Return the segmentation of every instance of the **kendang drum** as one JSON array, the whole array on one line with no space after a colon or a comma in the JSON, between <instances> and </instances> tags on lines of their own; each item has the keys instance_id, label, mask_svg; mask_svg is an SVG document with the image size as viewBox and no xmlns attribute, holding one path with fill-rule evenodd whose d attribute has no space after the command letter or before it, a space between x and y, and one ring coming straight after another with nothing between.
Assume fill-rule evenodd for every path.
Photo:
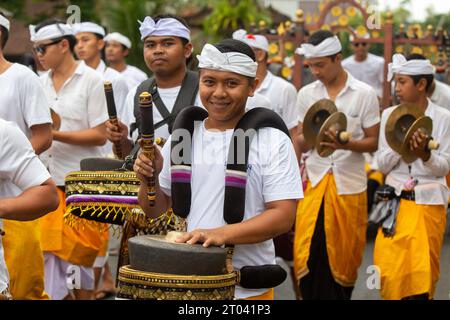
<instances>
[{"instance_id":1,"label":"kendang drum","mask_svg":"<svg viewBox=\"0 0 450 320\"><path fill-rule=\"evenodd\" d=\"M247 266L237 270L233 270L232 261L233 247L204 247L200 244L175 243L174 241L182 232L170 232L165 236L158 235L133 237L128 240L128 245L130 265L120 267L118 275L118 299L147 300L232 300L234 296L235 286L239 285L250 289L275 287L284 281L287 275L283 269L276 265L254 266Z\"/></svg>"}]
</instances>

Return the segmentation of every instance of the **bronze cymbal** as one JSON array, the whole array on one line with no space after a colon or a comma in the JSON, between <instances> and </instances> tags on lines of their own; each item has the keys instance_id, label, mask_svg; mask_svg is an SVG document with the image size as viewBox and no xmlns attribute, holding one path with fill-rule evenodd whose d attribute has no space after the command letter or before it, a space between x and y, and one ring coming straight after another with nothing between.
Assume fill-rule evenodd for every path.
<instances>
[{"instance_id":1,"label":"bronze cymbal","mask_svg":"<svg viewBox=\"0 0 450 320\"><path fill-rule=\"evenodd\" d=\"M336 112L329 117L328 117L321 127L316 140L316 148L319 156L323 157L327 157L331 155L335 150L331 148L322 146L319 144L322 142L332 142L325 133L328 130L333 130L337 132L340 131L345 131L347 127L347 119L344 113L340 112Z\"/></svg>"},{"instance_id":2,"label":"bronze cymbal","mask_svg":"<svg viewBox=\"0 0 450 320\"><path fill-rule=\"evenodd\" d=\"M388 145L395 151L401 155L404 138L409 128L416 120L424 115L423 111L419 109L416 105L409 103L403 103L396 107L391 114L387 120L385 128L385 135Z\"/></svg>"},{"instance_id":3,"label":"bronze cymbal","mask_svg":"<svg viewBox=\"0 0 450 320\"><path fill-rule=\"evenodd\" d=\"M311 145L315 145L317 136L323 124L329 116L338 111L336 106L332 100L328 99L321 99L314 103L308 110L305 116L303 123L303 134L306 142Z\"/></svg>"},{"instance_id":4,"label":"bronze cymbal","mask_svg":"<svg viewBox=\"0 0 450 320\"><path fill-rule=\"evenodd\" d=\"M52 128L57 131L60 129L61 123L61 119L59 115L51 108L50 107L50 111L52 120Z\"/></svg>"},{"instance_id":5,"label":"bronze cymbal","mask_svg":"<svg viewBox=\"0 0 450 320\"><path fill-rule=\"evenodd\" d=\"M418 159L421 156L425 155L426 151L424 150L417 150L413 152L410 148L410 142L411 138L416 131L420 129L425 133L430 136L431 136L433 126L432 119L427 116L422 116L415 121L409 128L406 134L402 143L402 148L400 153L403 160L407 163L411 163Z\"/></svg>"}]
</instances>

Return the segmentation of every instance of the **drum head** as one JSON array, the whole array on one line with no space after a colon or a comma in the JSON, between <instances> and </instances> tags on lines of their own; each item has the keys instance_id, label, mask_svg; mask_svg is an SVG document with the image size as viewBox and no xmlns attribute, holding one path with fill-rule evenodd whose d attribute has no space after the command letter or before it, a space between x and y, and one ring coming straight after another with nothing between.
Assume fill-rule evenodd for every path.
<instances>
[{"instance_id":1,"label":"drum head","mask_svg":"<svg viewBox=\"0 0 450 320\"><path fill-rule=\"evenodd\" d=\"M227 249L219 247L210 247L206 248L199 244L194 244L178 243L167 241L165 236L157 235L147 235L134 237L129 239L128 244L130 263L131 268L147 272L163 273L183 275L218 275L227 273L226 265L227 253Z\"/></svg>"},{"instance_id":2,"label":"drum head","mask_svg":"<svg viewBox=\"0 0 450 320\"><path fill-rule=\"evenodd\" d=\"M433 126L431 118L427 116L423 116L418 119L411 125L404 138L401 151L402 159L407 163L412 163L420 157L425 155L425 150L419 150L413 153L410 149L410 144L409 142L414 133L419 129L423 130L427 135L431 135Z\"/></svg>"},{"instance_id":3,"label":"drum head","mask_svg":"<svg viewBox=\"0 0 450 320\"><path fill-rule=\"evenodd\" d=\"M337 112L333 114L325 121L320 130L317 138L316 147L319 156L323 157L327 157L331 155L335 150L331 148L322 146L319 144L322 142L332 142L325 133L329 129L333 130L338 131L346 130L347 126L347 120L344 113L340 112Z\"/></svg>"},{"instance_id":4,"label":"drum head","mask_svg":"<svg viewBox=\"0 0 450 320\"><path fill-rule=\"evenodd\" d=\"M329 99L321 99L312 105L308 110L305 116L303 123L303 132L305 140L308 144L315 145L317 136L323 124L329 116L336 112L337 112L337 108L333 101Z\"/></svg>"}]
</instances>

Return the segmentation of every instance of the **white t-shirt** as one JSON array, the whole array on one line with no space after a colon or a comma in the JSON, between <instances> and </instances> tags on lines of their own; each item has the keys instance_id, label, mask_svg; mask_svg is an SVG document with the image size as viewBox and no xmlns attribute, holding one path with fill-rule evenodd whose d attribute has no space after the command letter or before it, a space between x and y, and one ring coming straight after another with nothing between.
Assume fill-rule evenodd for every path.
<instances>
[{"instance_id":1,"label":"white t-shirt","mask_svg":"<svg viewBox=\"0 0 450 320\"><path fill-rule=\"evenodd\" d=\"M404 184L411 177L418 179L418 185L414 188L415 196L415 203L425 205L446 205L448 201L449 193L445 177L448 173L450 169L450 112L442 107L436 105L429 100L429 104L425 111L425 115L430 117L433 121L432 137L440 143L439 149L432 151L430 159L425 163L419 158L411 164L411 175L406 163L402 160L400 155L391 149L388 144L386 139L385 132L386 121L397 106L392 107L385 109L383 113L380 127L379 148L376 153L375 157L379 170L386 175L386 184L393 186L396 190L398 196L404 188Z\"/></svg>"},{"instance_id":2,"label":"white t-shirt","mask_svg":"<svg viewBox=\"0 0 450 320\"><path fill-rule=\"evenodd\" d=\"M144 81L148 78L147 74L142 71L136 67L129 65L128 64L125 70L121 72L122 76L127 80L127 82L129 89L130 90Z\"/></svg>"},{"instance_id":3,"label":"white t-shirt","mask_svg":"<svg viewBox=\"0 0 450 320\"><path fill-rule=\"evenodd\" d=\"M367 59L361 62L360 61L356 61L354 55L351 56L343 60L342 65L345 69L351 73L353 77L369 85L375 89L378 97L382 97L383 95L384 66L384 58L368 53Z\"/></svg>"},{"instance_id":4,"label":"white t-shirt","mask_svg":"<svg viewBox=\"0 0 450 320\"><path fill-rule=\"evenodd\" d=\"M14 123L5 121L0 118L0 146L1 150L0 155L0 198L10 198L15 197L20 194L28 188L40 185L50 178L50 175L42 163L36 155L28 139ZM8 282L8 274L4 258L3 248L0 236L0 293L6 289ZM11 183L16 187L14 190L10 188ZM2 226L2 219L0 219L0 229Z\"/></svg>"},{"instance_id":5,"label":"white t-shirt","mask_svg":"<svg viewBox=\"0 0 450 320\"><path fill-rule=\"evenodd\" d=\"M289 130L298 125L298 110L296 106L297 91L294 85L287 81L275 75L268 71L262 83L256 92L257 93L262 95L269 99L271 104L271 109L277 113L284 121Z\"/></svg>"},{"instance_id":6,"label":"white t-shirt","mask_svg":"<svg viewBox=\"0 0 450 320\"><path fill-rule=\"evenodd\" d=\"M313 187L314 187L320 182L327 172L331 169L335 177L337 189L339 195L350 194L356 194L365 191L367 187L367 176L365 170L365 160L362 153L345 150L336 150L331 156L324 158L319 156L316 149L313 149L306 161L306 170ZM356 140L360 140L364 138L363 128L370 128L380 122L379 103L375 91L368 85L354 78L347 72L348 76L346 85L336 97L335 102L338 111L345 113L347 120L347 131L352 132L352 139ZM321 99L325 98L329 99L329 95L323 83L318 80L300 89L298 94L297 103L299 110L299 121L303 122L308 109L316 102Z\"/></svg>"},{"instance_id":7,"label":"white t-shirt","mask_svg":"<svg viewBox=\"0 0 450 320\"><path fill-rule=\"evenodd\" d=\"M436 80L435 81L435 91L434 89L432 96L431 94L430 100L435 104L444 108L448 110L450 110L450 86L440 81Z\"/></svg>"},{"instance_id":8,"label":"white t-shirt","mask_svg":"<svg viewBox=\"0 0 450 320\"><path fill-rule=\"evenodd\" d=\"M279 130L272 128L261 128L251 143L248 163L244 221L262 213L265 209L265 204L274 201L288 199L299 199L303 197L300 174L293 146L289 138ZM197 122L194 129L192 151L193 157L191 185L192 189L191 209L187 221L187 230L191 231L198 228L217 228L226 224L223 216L226 162L233 129L222 132L206 130L203 122ZM273 242L271 239L260 243L248 245L236 245L233 260L234 267L238 269L247 265L254 265L275 264L275 255ZM170 144L168 141L162 151L164 159L163 169L159 177L161 187L169 196L171 187L170 164ZM235 295L238 299L265 293L266 289L252 290L244 289L238 286Z\"/></svg>"},{"instance_id":9,"label":"white t-shirt","mask_svg":"<svg viewBox=\"0 0 450 320\"><path fill-rule=\"evenodd\" d=\"M91 68L86 66L84 62L80 61L77 68L72 76L63 84L58 93L55 92L51 76L51 72L41 78L48 100L52 102L52 107L61 119L61 124L60 131L78 131L93 128L107 121L108 117L102 77L96 71ZM51 148L46 152L48 168L53 178L58 186L64 185L64 178L70 172L80 170L80 160L91 157L102 157L102 148L97 146L83 146L64 143L57 141L53 141Z\"/></svg>"},{"instance_id":10,"label":"white t-shirt","mask_svg":"<svg viewBox=\"0 0 450 320\"><path fill-rule=\"evenodd\" d=\"M31 136L31 132L30 128L35 125L52 123L50 112L50 105L45 96L44 90L38 76L25 66L14 63L7 70L0 75L0 118L16 123L29 140Z\"/></svg>"}]
</instances>

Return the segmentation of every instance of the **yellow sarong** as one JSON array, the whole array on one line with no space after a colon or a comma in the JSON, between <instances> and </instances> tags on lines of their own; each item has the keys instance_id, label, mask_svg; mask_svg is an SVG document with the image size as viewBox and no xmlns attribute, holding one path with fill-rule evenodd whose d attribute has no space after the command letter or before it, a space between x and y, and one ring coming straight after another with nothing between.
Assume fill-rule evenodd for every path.
<instances>
[{"instance_id":1,"label":"yellow sarong","mask_svg":"<svg viewBox=\"0 0 450 320\"><path fill-rule=\"evenodd\" d=\"M44 259L40 244L39 220L23 222L10 220L3 220L3 227L6 235L2 239L4 250L4 255L10 278L9 290L14 300L48 300L50 298L44 290Z\"/></svg>"},{"instance_id":2,"label":"yellow sarong","mask_svg":"<svg viewBox=\"0 0 450 320\"><path fill-rule=\"evenodd\" d=\"M401 199L394 236L390 238L385 237L380 228L376 239L374 251L374 264L380 268L381 282L381 295L382 299L396 300L415 295L428 293L430 300L434 295L436 284L439 277L440 254L442 246L446 220L446 211L444 206L434 205L418 205L413 201Z\"/></svg>"},{"instance_id":3,"label":"yellow sarong","mask_svg":"<svg viewBox=\"0 0 450 320\"><path fill-rule=\"evenodd\" d=\"M323 200L324 202L324 225L327 247L327 251L330 267L334 280L342 286L352 287L356 281L358 268L362 261L362 257L366 239L367 219L367 197L366 192L353 195L338 196L334 176L329 172L314 189L309 181L306 189L304 198L299 204L297 209L294 248L294 271L298 282L309 273L307 265L310 254L311 241L313 236L319 211Z\"/></svg>"},{"instance_id":4,"label":"yellow sarong","mask_svg":"<svg viewBox=\"0 0 450 320\"><path fill-rule=\"evenodd\" d=\"M65 197L64 192L58 189L58 195L60 200L60 204L56 211L50 213L41 218L41 242L42 250L46 252L50 252L61 259L70 263L87 267L92 267L95 260L104 245L104 240L102 240L102 232L88 225L84 226L83 229L76 229L63 222L63 217L66 210Z\"/></svg>"}]
</instances>

